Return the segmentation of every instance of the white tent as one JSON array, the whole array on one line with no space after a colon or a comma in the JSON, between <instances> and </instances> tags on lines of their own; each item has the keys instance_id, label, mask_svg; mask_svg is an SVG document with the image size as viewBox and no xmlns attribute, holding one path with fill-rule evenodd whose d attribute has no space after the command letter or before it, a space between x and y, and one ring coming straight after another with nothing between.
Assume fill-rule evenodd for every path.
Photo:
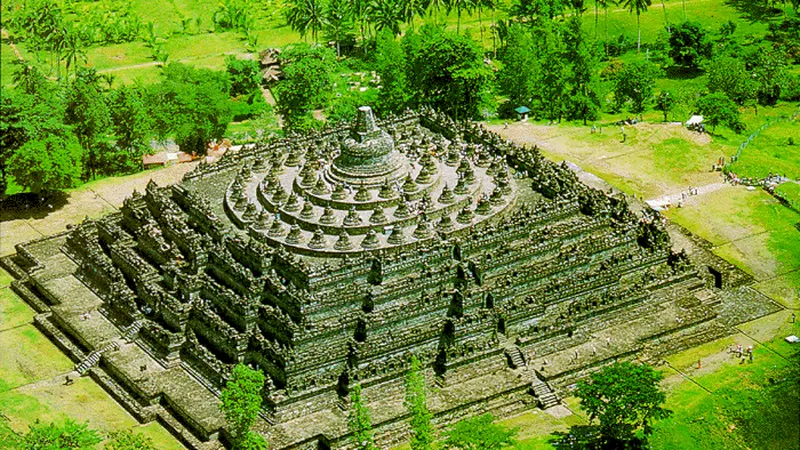
<instances>
[{"instance_id":1,"label":"white tent","mask_svg":"<svg viewBox=\"0 0 800 450\"><path fill-rule=\"evenodd\" d=\"M703 116L699 115L693 115L685 124L686 126L699 125L703 123Z\"/></svg>"}]
</instances>

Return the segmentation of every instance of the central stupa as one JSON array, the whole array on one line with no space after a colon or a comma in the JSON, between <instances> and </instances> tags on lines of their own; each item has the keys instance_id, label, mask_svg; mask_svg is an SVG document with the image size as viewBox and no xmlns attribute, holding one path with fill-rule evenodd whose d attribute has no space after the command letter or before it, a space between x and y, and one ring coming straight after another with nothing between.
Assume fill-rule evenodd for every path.
<instances>
[{"instance_id":1,"label":"central stupa","mask_svg":"<svg viewBox=\"0 0 800 450\"><path fill-rule=\"evenodd\" d=\"M357 118L351 132L351 136L344 141L341 146L341 153L333 161L330 170L326 171L327 179L332 182L340 182L358 186L376 187L387 181L391 182L404 178L410 171L408 159L396 150L393 137L377 126L372 110L369 106L363 106L359 108Z\"/></svg>"},{"instance_id":2,"label":"central stupa","mask_svg":"<svg viewBox=\"0 0 800 450\"><path fill-rule=\"evenodd\" d=\"M304 149L293 148L287 153L276 153L243 166L228 187L225 204L228 215L236 224L268 242L300 253L332 256L396 247L447 235L474 226L513 204L516 194L507 163L490 155L479 146L449 139L420 127L411 132L392 127L391 133L379 127L369 106L360 107L353 126L326 142L308 142Z\"/></svg>"}]
</instances>

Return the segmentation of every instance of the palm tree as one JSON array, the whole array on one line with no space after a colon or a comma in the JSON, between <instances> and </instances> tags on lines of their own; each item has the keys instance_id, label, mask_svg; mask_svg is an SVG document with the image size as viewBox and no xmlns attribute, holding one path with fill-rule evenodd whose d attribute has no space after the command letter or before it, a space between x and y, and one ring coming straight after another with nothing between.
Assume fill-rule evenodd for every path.
<instances>
[{"instance_id":1,"label":"palm tree","mask_svg":"<svg viewBox=\"0 0 800 450\"><path fill-rule=\"evenodd\" d=\"M605 41L604 46L606 50L606 56L608 56L608 10L611 5L616 5L620 2L617 0L595 0L595 37L596 39L598 24L598 6L603 8L605 13Z\"/></svg>"},{"instance_id":2,"label":"palm tree","mask_svg":"<svg viewBox=\"0 0 800 450\"><path fill-rule=\"evenodd\" d=\"M402 9L396 7L394 0L374 0L369 5L370 15L376 30L389 30L395 36L400 35L400 23L402 23L404 18Z\"/></svg>"},{"instance_id":3,"label":"palm tree","mask_svg":"<svg viewBox=\"0 0 800 450\"><path fill-rule=\"evenodd\" d=\"M640 50L641 44L641 35L640 20L640 16L642 12L646 12L648 7L652 5L652 0L624 0L624 7L628 9L632 14L635 10L637 17L637 29L638 35L637 48L637 52L641 51Z\"/></svg>"},{"instance_id":4,"label":"palm tree","mask_svg":"<svg viewBox=\"0 0 800 450\"><path fill-rule=\"evenodd\" d=\"M448 15L454 8L457 13L457 33L460 33L460 24L461 16L463 11L470 12L474 8L476 4L476 0L447 0L447 9Z\"/></svg>"},{"instance_id":5,"label":"palm tree","mask_svg":"<svg viewBox=\"0 0 800 450\"><path fill-rule=\"evenodd\" d=\"M577 16L581 17L582 15L585 11L585 0L569 0L568 4L574 11Z\"/></svg>"},{"instance_id":6,"label":"palm tree","mask_svg":"<svg viewBox=\"0 0 800 450\"><path fill-rule=\"evenodd\" d=\"M340 42L342 35L351 29L351 21L352 13L350 7L350 3L346 0L331 0L326 7L325 16L325 20L329 31L332 35L336 43L336 47L337 57L341 57L341 51Z\"/></svg>"},{"instance_id":7,"label":"palm tree","mask_svg":"<svg viewBox=\"0 0 800 450\"><path fill-rule=\"evenodd\" d=\"M353 0L350 10L353 22L358 22L361 38L362 47L366 56L368 47L366 34L369 30L368 25L370 18L370 6L369 0Z\"/></svg>"},{"instance_id":8,"label":"palm tree","mask_svg":"<svg viewBox=\"0 0 800 450\"><path fill-rule=\"evenodd\" d=\"M326 23L324 6L321 0L298 0L296 3L289 5L286 11L286 19L291 28L299 33L303 38L310 30L313 42L318 42L318 37L319 31L323 29Z\"/></svg>"},{"instance_id":9,"label":"palm tree","mask_svg":"<svg viewBox=\"0 0 800 450\"><path fill-rule=\"evenodd\" d=\"M430 0L430 11L434 18L434 23L438 23L440 9L448 9L449 0ZM435 10L435 15L433 14Z\"/></svg>"},{"instance_id":10,"label":"palm tree","mask_svg":"<svg viewBox=\"0 0 800 450\"><path fill-rule=\"evenodd\" d=\"M482 19L482 12L483 8L489 8L492 12L493 23L494 21L494 13L497 5L495 0L475 0L474 3L477 9L478 13L480 31L481 41L481 45L483 45L484 36L483 32Z\"/></svg>"},{"instance_id":11,"label":"palm tree","mask_svg":"<svg viewBox=\"0 0 800 450\"><path fill-rule=\"evenodd\" d=\"M414 20L416 16L423 17L427 9L430 4L430 0L400 0L398 6L401 11L404 21L410 25L411 29L414 29Z\"/></svg>"},{"instance_id":12,"label":"palm tree","mask_svg":"<svg viewBox=\"0 0 800 450\"><path fill-rule=\"evenodd\" d=\"M64 58L66 62L66 72L67 78L70 67L75 65L79 59L87 63L87 57L81 40L78 34L73 32L69 32L64 40L64 45L65 51Z\"/></svg>"}]
</instances>

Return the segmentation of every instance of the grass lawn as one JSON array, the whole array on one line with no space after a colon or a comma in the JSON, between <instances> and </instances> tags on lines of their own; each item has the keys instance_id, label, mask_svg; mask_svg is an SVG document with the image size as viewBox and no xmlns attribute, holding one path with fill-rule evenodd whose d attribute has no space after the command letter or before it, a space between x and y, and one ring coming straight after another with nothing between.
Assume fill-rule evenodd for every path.
<instances>
[{"instance_id":1,"label":"grass lawn","mask_svg":"<svg viewBox=\"0 0 800 450\"><path fill-rule=\"evenodd\" d=\"M778 327L771 329L772 338L762 344L750 340L741 334L721 339L667 358L673 368L663 368L668 377L665 383L668 394L667 407L675 412L671 418L657 423L655 433L651 441L653 448L664 449L703 449L765 448L797 449L797 423L798 418L797 388L778 383L779 388L788 388L788 396L783 390L775 391L769 381L770 376L780 380L776 375L792 366L787 357L798 352L798 348L782 340L785 335L800 333L800 324L790 324L783 319ZM728 346L737 343L754 346L754 362L741 365L733 355L727 353ZM771 316L754 322L753 326L760 326L757 322L776 323ZM698 358L704 363L699 370L696 365ZM676 372L681 372L697 384L684 378ZM758 414L747 414L756 410Z\"/></svg>"},{"instance_id":2,"label":"grass lawn","mask_svg":"<svg viewBox=\"0 0 800 450\"><path fill-rule=\"evenodd\" d=\"M4 356L0 360L0 392L5 392L17 387L45 379L71 371L73 363L41 333L31 324L0 332L0 352Z\"/></svg>"},{"instance_id":3,"label":"grass lawn","mask_svg":"<svg viewBox=\"0 0 800 450\"><path fill-rule=\"evenodd\" d=\"M715 246L714 251L746 271L752 274L759 280L766 280L800 269L800 234L794 226L800 219L800 215L785 207L767 193L759 190L748 191L742 187L728 187L690 200L683 208L672 210L666 213L668 217L709 241Z\"/></svg>"},{"instance_id":4,"label":"grass lawn","mask_svg":"<svg viewBox=\"0 0 800 450\"><path fill-rule=\"evenodd\" d=\"M800 183L784 183L779 185L777 189L777 194L786 200L795 209L800 210Z\"/></svg>"},{"instance_id":5,"label":"grass lawn","mask_svg":"<svg viewBox=\"0 0 800 450\"><path fill-rule=\"evenodd\" d=\"M748 129L746 134L741 135L741 141L746 140L749 135L767 121L772 121L772 125L763 131L746 147L742 151L738 161L730 165L731 170L739 176L764 178L770 173L777 173L793 179L800 179L800 150L796 145L792 146L788 145L789 138L793 138L800 146L800 124L797 119L790 121L789 119L800 111L798 103L781 103L776 107L767 109L767 118L763 115L764 108L760 109L758 116L754 115L752 109L748 109L743 117Z\"/></svg>"}]
</instances>

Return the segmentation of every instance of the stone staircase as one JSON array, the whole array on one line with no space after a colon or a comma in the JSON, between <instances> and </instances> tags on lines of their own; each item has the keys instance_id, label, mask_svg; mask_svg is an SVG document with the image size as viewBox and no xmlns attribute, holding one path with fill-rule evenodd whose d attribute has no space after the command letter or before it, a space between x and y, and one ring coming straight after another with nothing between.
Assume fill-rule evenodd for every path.
<instances>
[{"instance_id":1,"label":"stone staircase","mask_svg":"<svg viewBox=\"0 0 800 450\"><path fill-rule=\"evenodd\" d=\"M121 336L123 340L127 342L131 342L137 337L138 333L144 324L144 320L136 320L125 330Z\"/></svg>"},{"instance_id":2,"label":"stone staircase","mask_svg":"<svg viewBox=\"0 0 800 450\"><path fill-rule=\"evenodd\" d=\"M95 351L90 353L87 357L75 365L74 369L82 376L86 374L90 368L94 367L99 361L102 355L99 351Z\"/></svg>"},{"instance_id":3,"label":"stone staircase","mask_svg":"<svg viewBox=\"0 0 800 450\"><path fill-rule=\"evenodd\" d=\"M534 376L531 385L534 395L537 399L541 408L546 409L560 404L560 399L557 394L553 391L547 383L536 376Z\"/></svg>"},{"instance_id":4,"label":"stone staircase","mask_svg":"<svg viewBox=\"0 0 800 450\"><path fill-rule=\"evenodd\" d=\"M81 376L86 375L92 367L96 366L104 353L119 350L119 344L116 342L112 342L100 349L92 352L74 366L74 370L78 372ZM144 322L141 320L137 320L131 324L128 328L123 331L121 338L126 342L130 342L135 339Z\"/></svg>"},{"instance_id":5,"label":"stone staircase","mask_svg":"<svg viewBox=\"0 0 800 450\"><path fill-rule=\"evenodd\" d=\"M527 364L521 351L518 346L509 344L505 348L504 352L512 369L516 369L521 368L523 369L527 367Z\"/></svg>"}]
</instances>

